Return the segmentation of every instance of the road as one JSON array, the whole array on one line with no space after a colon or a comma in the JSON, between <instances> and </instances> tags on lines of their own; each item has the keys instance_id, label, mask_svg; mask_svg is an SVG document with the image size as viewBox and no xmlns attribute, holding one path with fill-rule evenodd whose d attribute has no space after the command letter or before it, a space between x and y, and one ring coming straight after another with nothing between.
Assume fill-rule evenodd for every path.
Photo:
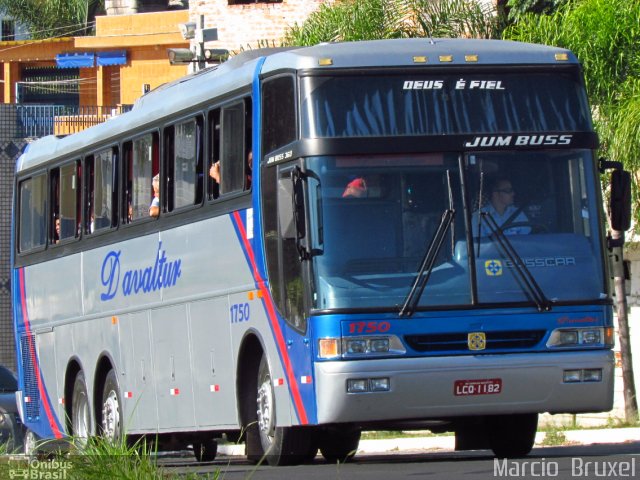
<instances>
[{"instance_id":1,"label":"road","mask_svg":"<svg viewBox=\"0 0 640 480\"><path fill-rule=\"evenodd\" d=\"M357 480L422 479L435 480L446 479L483 480L505 478L551 478L555 479L640 478L640 442L534 448L530 455L523 459L507 461L494 460L488 451L464 452L443 451L419 452L397 452L381 454L360 454L348 464L339 465L327 464L321 456L317 457L313 464L289 467L256 466L248 463L241 457L218 457L215 462L199 465L187 455L162 457L161 464L168 470L175 473L197 472L205 475L220 471L219 479L230 480L242 479L263 480L299 479L312 480Z\"/></svg>"}]
</instances>

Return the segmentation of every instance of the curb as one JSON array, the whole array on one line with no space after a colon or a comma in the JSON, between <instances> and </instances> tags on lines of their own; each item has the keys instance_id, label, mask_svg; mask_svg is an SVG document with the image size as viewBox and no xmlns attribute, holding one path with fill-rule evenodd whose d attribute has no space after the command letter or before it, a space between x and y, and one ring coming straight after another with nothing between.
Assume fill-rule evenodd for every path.
<instances>
[{"instance_id":1,"label":"curb","mask_svg":"<svg viewBox=\"0 0 640 480\"><path fill-rule=\"evenodd\" d=\"M403 438L360 440L357 454L440 450L443 451L455 451L455 435L450 435ZM556 434L560 439L565 438L557 445L584 445L617 443L640 442L640 428L617 428L615 429L571 430L559 430ZM218 454L229 456L243 456L245 451L244 444L222 444L218 446ZM548 446L544 444L548 432L537 432L534 446L541 447Z\"/></svg>"}]
</instances>

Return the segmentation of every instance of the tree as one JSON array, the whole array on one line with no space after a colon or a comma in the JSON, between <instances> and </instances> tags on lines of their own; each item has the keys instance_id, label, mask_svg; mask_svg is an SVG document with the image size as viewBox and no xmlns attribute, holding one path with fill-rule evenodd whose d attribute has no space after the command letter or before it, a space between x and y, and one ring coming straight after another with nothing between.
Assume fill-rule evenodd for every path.
<instances>
[{"instance_id":1,"label":"tree","mask_svg":"<svg viewBox=\"0 0 640 480\"><path fill-rule=\"evenodd\" d=\"M301 25L296 24L286 33L284 45L312 45L323 42L352 41L375 39L410 37L453 37L498 38L501 31L501 23L493 7L473 0L339 0L332 4L324 4Z\"/></svg>"},{"instance_id":2,"label":"tree","mask_svg":"<svg viewBox=\"0 0 640 480\"><path fill-rule=\"evenodd\" d=\"M568 0L508 0L507 6L510 10L509 13L510 18L517 21L521 16L528 13L541 14L551 14L558 8L568 2Z\"/></svg>"},{"instance_id":3,"label":"tree","mask_svg":"<svg viewBox=\"0 0 640 480\"><path fill-rule=\"evenodd\" d=\"M577 56L583 65L588 93L593 106L595 125L601 140L601 155L621 162L636 176L636 182L632 190L636 233L640 230L640 215L638 185L638 175L640 163L640 53L637 47L640 43L640 2L624 0L575 0L559 8L550 15L523 14L515 24L505 31L505 37L516 40L548 44L571 49ZM622 361L626 421L635 422L638 418L638 412L633 373L623 276L619 271L615 276L616 295L619 300L617 308ZM612 232L614 238L624 239L624 232Z\"/></svg>"},{"instance_id":4,"label":"tree","mask_svg":"<svg viewBox=\"0 0 640 480\"><path fill-rule=\"evenodd\" d=\"M79 36L91 34L93 30L94 21L96 14L104 13L104 0L0 0L0 9L17 21L24 24L29 30L32 38L37 39L66 36Z\"/></svg>"}]
</instances>

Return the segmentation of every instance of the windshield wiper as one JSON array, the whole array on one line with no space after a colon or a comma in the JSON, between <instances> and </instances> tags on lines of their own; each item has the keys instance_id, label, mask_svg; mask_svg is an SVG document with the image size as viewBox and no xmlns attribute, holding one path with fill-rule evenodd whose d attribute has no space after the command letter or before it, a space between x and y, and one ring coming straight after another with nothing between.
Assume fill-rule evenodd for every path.
<instances>
[{"instance_id":1,"label":"windshield wiper","mask_svg":"<svg viewBox=\"0 0 640 480\"><path fill-rule=\"evenodd\" d=\"M449 229L453 221L455 214L453 207L453 201L450 177L447 170L447 175L449 191L449 208L443 212L439 226L428 244L426 252L423 258L415 279L407 296L399 312L399 316L410 316L414 313L416 306L420 299L432 272L437 257L441 249Z\"/></svg>"},{"instance_id":2,"label":"windshield wiper","mask_svg":"<svg viewBox=\"0 0 640 480\"><path fill-rule=\"evenodd\" d=\"M489 212L481 212L480 216L485 222L491 231L491 238L495 240L504 255L511 261L514 266L517 277L518 283L533 302L536 304L538 311L551 311L551 302L546 296L525 264L501 228Z\"/></svg>"}]
</instances>

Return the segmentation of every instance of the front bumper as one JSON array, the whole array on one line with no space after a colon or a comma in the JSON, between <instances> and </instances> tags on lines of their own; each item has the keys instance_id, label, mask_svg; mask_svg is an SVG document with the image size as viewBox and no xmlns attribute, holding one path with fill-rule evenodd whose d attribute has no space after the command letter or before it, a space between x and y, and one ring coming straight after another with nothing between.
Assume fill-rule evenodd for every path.
<instances>
[{"instance_id":1,"label":"front bumper","mask_svg":"<svg viewBox=\"0 0 640 480\"><path fill-rule=\"evenodd\" d=\"M381 359L320 362L315 364L315 380L319 423L370 422L418 419L444 419L462 416L522 413L571 413L608 411L613 407L614 356L610 350L517 354ZM454 394L454 385L457 380L501 379L501 393L463 396ZM384 392L347 393L347 379L389 377L391 390ZM602 369L602 382L563 383L563 371L574 369L598 369Z\"/></svg>"}]
</instances>

